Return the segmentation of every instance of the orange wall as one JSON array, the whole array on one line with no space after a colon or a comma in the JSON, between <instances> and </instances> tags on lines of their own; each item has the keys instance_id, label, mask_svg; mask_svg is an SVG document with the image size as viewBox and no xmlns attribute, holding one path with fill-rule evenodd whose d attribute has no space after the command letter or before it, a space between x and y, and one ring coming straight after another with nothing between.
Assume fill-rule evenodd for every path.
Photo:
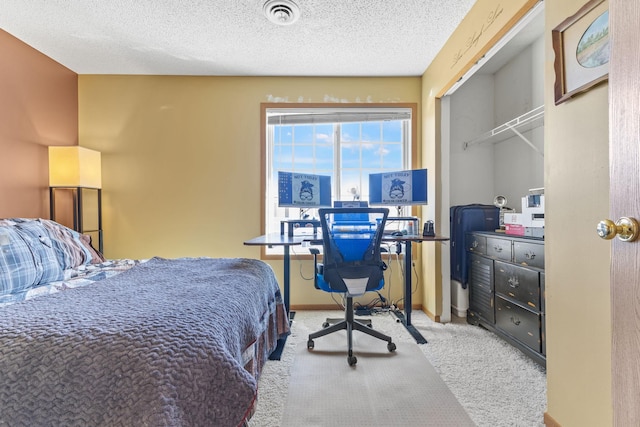
<instances>
[{"instance_id":1,"label":"orange wall","mask_svg":"<svg viewBox=\"0 0 640 427\"><path fill-rule=\"evenodd\" d=\"M78 145L78 95L77 74L66 68L2 30L0 30L0 123L0 217L48 217L48 170L47 147L51 145Z\"/></svg>"}]
</instances>

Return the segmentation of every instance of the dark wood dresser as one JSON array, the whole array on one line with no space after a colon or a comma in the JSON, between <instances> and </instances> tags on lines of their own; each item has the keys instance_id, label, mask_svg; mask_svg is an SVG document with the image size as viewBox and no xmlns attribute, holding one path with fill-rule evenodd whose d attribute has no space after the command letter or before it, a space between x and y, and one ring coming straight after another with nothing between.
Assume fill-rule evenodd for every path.
<instances>
[{"instance_id":1,"label":"dark wood dresser","mask_svg":"<svg viewBox=\"0 0 640 427\"><path fill-rule=\"evenodd\" d=\"M469 323L482 326L494 332L522 351L542 366L546 366L545 327L544 260L544 240L540 238L522 237L492 232L471 232L466 235L466 249L469 253L469 308L467 318Z\"/></svg>"}]
</instances>

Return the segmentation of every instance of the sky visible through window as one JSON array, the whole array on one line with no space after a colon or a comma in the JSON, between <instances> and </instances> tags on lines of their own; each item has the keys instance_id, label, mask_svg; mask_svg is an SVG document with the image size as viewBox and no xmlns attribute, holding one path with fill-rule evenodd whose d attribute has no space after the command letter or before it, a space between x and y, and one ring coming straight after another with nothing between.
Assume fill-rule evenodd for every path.
<instances>
[{"instance_id":1,"label":"sky visible through window","mask_svg":"<svg viewBox=\"0 0 640 427\"><path fill-rule=\"evenodd\" d=\"M391 121L332 124L274 125L273 165L273 178L275 181L278 171L306 172L332 176L334 201L353 196L353 189L364 198L368 193L368 175L372 173L403 169L403 125L401 120Z\"/></svg>"}]
</instances>

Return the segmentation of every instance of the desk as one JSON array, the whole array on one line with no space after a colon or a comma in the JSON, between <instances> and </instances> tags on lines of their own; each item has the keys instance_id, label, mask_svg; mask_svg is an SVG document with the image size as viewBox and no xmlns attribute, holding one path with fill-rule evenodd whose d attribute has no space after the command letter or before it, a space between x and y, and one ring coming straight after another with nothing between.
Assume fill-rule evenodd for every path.
<instances>
[{"instance_id":1,"label":"desk","mask_svg":"<svg viewBox=\"0 0 640 427\"><path fill-rule=\"evenodd\" d=\"M405 243L405 250L404 265L405 269L404 304L404 314L398 309L395 313L408 331L416 340L420 345L427 342L418 331L411 323L412 301L412 243L447 241L449 238L439 236L429 237L425 237L421 235L406 235L400 236L384 235L382 241L388 243L398 242ZM321 245L322 241L319 236L305 235L288 236L287 234L272 233L254 238L244 242L245 245L254 246L283 246L284 250L284 303L288 313L289 311L290 285L290 247L300 245L305 241L315 244Z\"/></svg>"}]
</instances>

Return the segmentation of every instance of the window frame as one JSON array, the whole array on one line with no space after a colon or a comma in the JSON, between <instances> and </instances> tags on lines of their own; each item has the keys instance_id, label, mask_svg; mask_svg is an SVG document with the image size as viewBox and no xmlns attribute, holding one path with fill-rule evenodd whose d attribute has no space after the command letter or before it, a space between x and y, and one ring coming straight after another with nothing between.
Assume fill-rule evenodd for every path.
<instances>
[{"instance_id":1,"label":"window frame","mask_svg":"<svg viewBox=\"0 0 640 427\"><path fill-rule=\"evenodd\" d=\"M260 103L260 148L261 152L260 159L261 163L260 170L260 231L263 236L266 232L265 226L266 224L265 218L267 186L267 131L268 127L267 118L267 111L273 109L326 109L335 108L346 109L351 108L360 110L369 108L376 109L386 108L411 109L411 115L410 125L411 139L410 144L411 148L410 167L414 169L420 168L421 151L418 142L419 138L418 129L418 103L343 103L339 104L333 103ZM283 259L283 254L268 254L264 245L261 249L261 259L266 260L276 260ZM296 254L292 250L291 257L302 259L312 258L312 255L306 255ZM416 215L417 210L417 206L411 206L412 215Z\"/></svg>"}]
</instances>

